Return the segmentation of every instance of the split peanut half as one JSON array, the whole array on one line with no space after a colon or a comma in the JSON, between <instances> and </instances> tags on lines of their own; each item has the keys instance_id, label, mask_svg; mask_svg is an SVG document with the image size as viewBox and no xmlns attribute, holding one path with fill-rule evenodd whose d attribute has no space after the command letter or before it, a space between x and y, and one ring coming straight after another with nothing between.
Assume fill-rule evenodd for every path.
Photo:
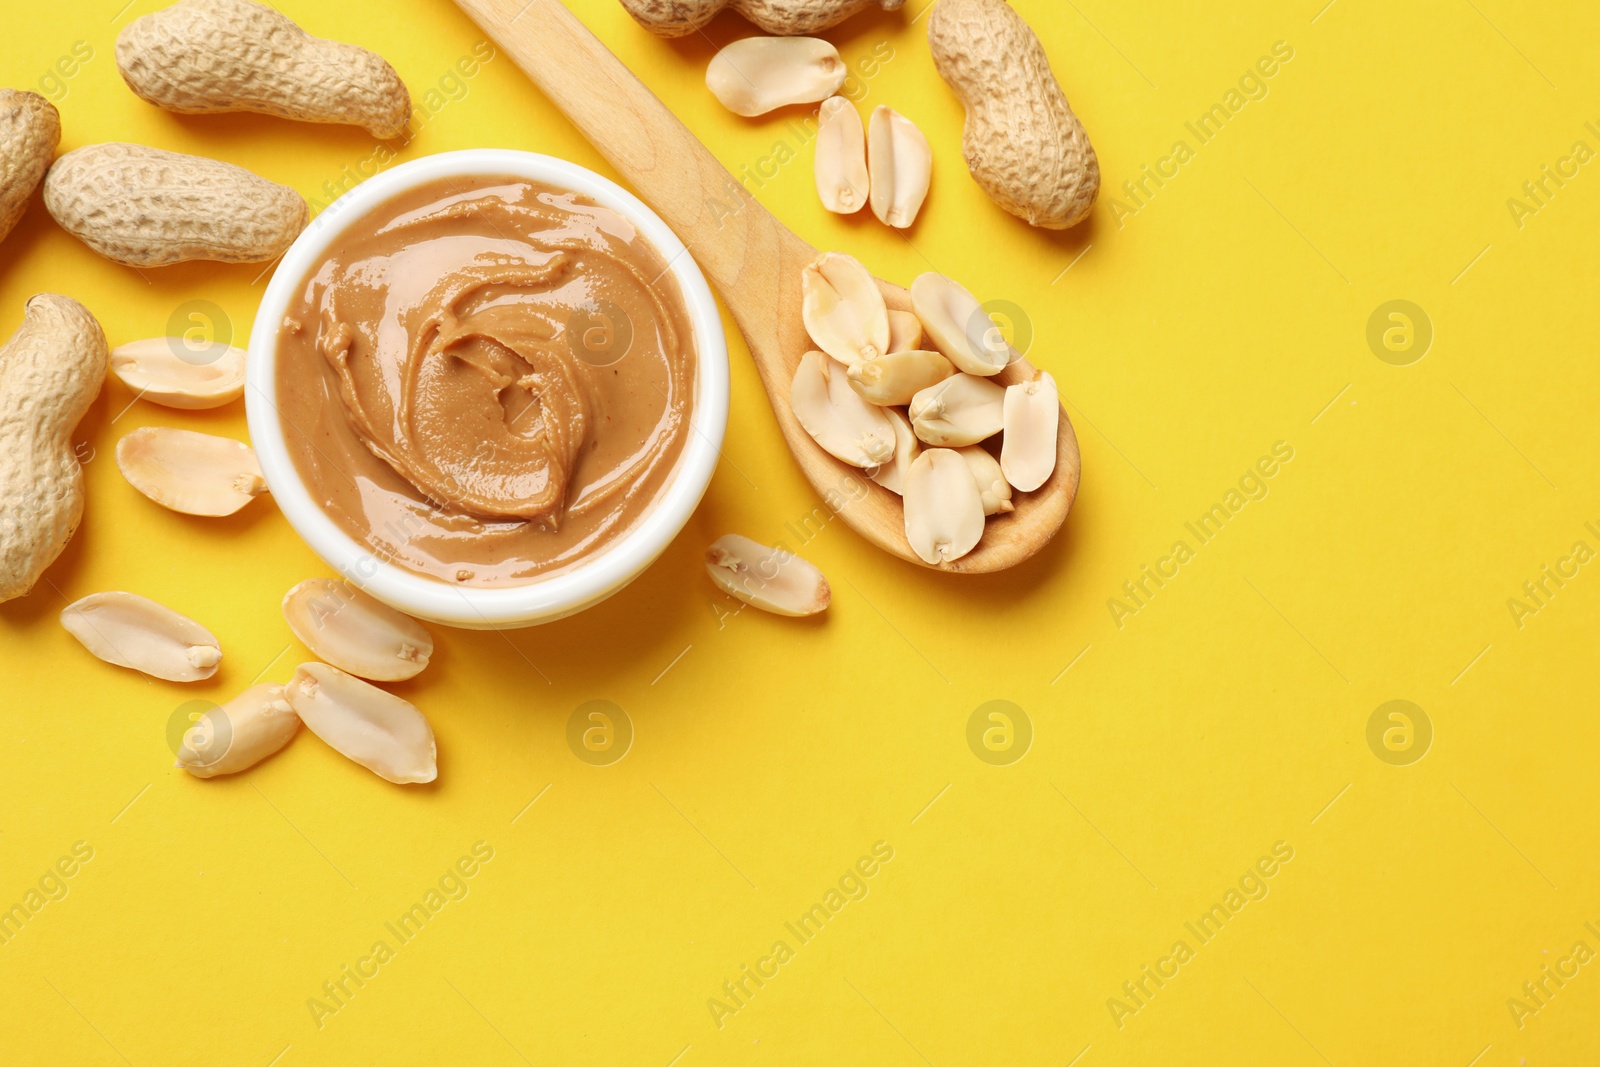
<instances>
[{"instance_id":1,"label":"split peanut half","mask_svg":"<svg viewBox=\"0 0 1600 1067\"><path fill-rule=\"evenodd\" d=\"M1003 472L1000 462L988 451L981 446L973 445L956 449L967 462L979 490L986 516L1014 511L1012 488Z\"/></svg>"},{"instance_id":2,"label":"split peanut half","mask_svg":"<svg viewBox=\"0 0 1600 1067\"><path fill-rule=\"evenodd\" d=\"M879 220L892 227L902 229L912 226L929 192L933 159L931 148L924 134L913 122L889 108L881 106L874 110L870 120L868 136L868 163L870 178L870 201L873 213Z\"/></svg>"},{"instance_id":3,"label":"split peanut half","mask_svg":"<svg viewBox=\"0 0 1600 1067\"><path fill-rule=\"evenodd\" d=\"M388 781L401 784L432 782L437 776L435 739L428 721L413 704L334 667L314 662L302 664L285 690L288 702L308 728L330 747Z\"/></svg>"},{"instance_id":4,"label":"split peanut half","mask_svg":"<svg viewBox=\"0 0 1600 1067\"><path fill-rule=\"evenodd\" d=\"M883 295L870 272L856 257L830 251L802 270L802 317L808 333L818 348L845 365L878 358L887 352L890 338L889 317Z\"/></svg>"},{"instance_id":5,"label":"split peanut half","mask_svg":"<svg viewBox=\"0 0 1600 1067\"><path fill-rule=\"evenodd\" d=\"M895 451L891 460L869 471L869 476L875 483L903 497L906 477L912 464L921 452L921 446L906 416L896 408L883 408L893 425L895 437Z\"/></svg>"},{"instance_id":6,"label":"split peanut half","mask_svg":"<svg viewBox=\"0 0 1600 1067\"><path fill-rule=\"evenodd\" d=\"M71 604L60 614L60 624L97 658L162 680L189 682L210 678L216 673L222 657L218 639L198 623L154 601L132 593L116 591L90 595Z\"/></svg>"},{"instance_id":7,"label":"split peanut half","mask_svg":"<svg viewBox=\"0 0 1600 1067\"><path fill-rule=\"evenodd\" d=\"M957 373L955 367L941 353L926 351L890 352L876 359L854 363L847 369L847 378L855 391L871 404L882 406L907 405L917 393Z\"/></svg>"},{"instance_id":8,"label":"split peanut half","mask_svg":"<svg viewBox=\"0 0 1600 1067\"><path fill-rule=\"evenodd\" d=\"M856 467L869 468L887 462L895 452L894 428L882 408L870 404L859 396L848 381L845 368L819 352L812 351L803 357L792 381L789 400L794 415L821 448L841 461Z\"/></svg>"},{"instance_id":9,"label":"split peanut half","mask_svg":"<svg viewBox=\"0 0 1600 1067\"><path fill-rule=\"evenodd\" d=\"M837 214L854 214L867 205L870 193L870 178L867 164L865 128L854 105L844 97L832 96L820 106L814 170L819 195L825 208Z\"/></svg>"},{"instance_id":10,"label":"split peanut half","mask_svg":"<svg viewBox=\"0 0 1600 1067\"><path fill-rule=\"evenodd\" d=\"M216 345L192 353L183 338L161 337L121 345L110 353L110 365L113 372L141 398L172 408L190 410L212 409L238 399L244 391L246 351L235 347Z\"/></svg>"},{"instance_id":11,"label":"split peanut half","mask_svg":"<svg viewBox=\"0 0 1600 1067\"><path fill-rule=\"evenodd\" d=\"M957 374L917 393L909 405L908 414L917 437L928 444L941 447L956 448L976 444L1002 431L1005 390L988 379L965 374Z\"/></svg>"},{"instance_id":12,"label":"split peanut half","mask_svg":"<svg viewBox=\"0 0 1600 1067\"><path fill-rule=\"evenodd\" d=\"M913 282L910 292L915 313L936 348L965 373L985 377L997 374L1021 356L1005 339L1003 333L973 294L958 283L940 274L926 272Z\"/></svg>"},{"instance_id":13,"label":"split peanut half","mask_svg":"<svg viewBox=\"0 0 1600 1067\"><path fill-rule=\"evenodd\" d=\"M204 779L236 773L253 766L285 747L298 731L302 722L287 702L284 685L263 684L251 687L225 703L206 712L184 733L177 757L177 765L193 776Z\"/></svg>"},{"instance_id":14,"label":"split peanut half","mask_svg":"<svg viewBox=\"0 0 1600 1067\"><path fill-rule=\"evenodd\" d=\"M146 427L131 432L118 442L116 453L117 464L127 481L150 499L174 511L198 516L219 517L233 514L268 489L252 449L243 443L232 439L167 427Z\"/></svg>"},{"instance_id":15,"label":"split peanut half","mask_svg":"<svg viewBox=\"0 0 1600 1067\"><path fill-rule=\"evenodd\" d=\"M799 617L817 614L827 609L831 601L831 589L824 575L815 566L782 548L771 548L739 535L726 535L711 545L706 551L706 568L713 582L725 592L756 608L783 616Z\"/></svg>"},{"instance_id":16,"label":"split peanut half","mask_svg":"<svg viewBox=\"0 0 1600 1067\"><path fill-rule=\"evenodd\" d=\"M712 59L706 72L706 84L714 96L729 110L741 116L755 117L785 106L822 101L836 94L849 73L835 46L823 40L810 37L757 37L741 39L721 49Z\"/></svg>"},{"instance_id":17,"label":"split peanut half","mask_svg":"<svg viewBox=\"0 0 1600 1067\"><path fill-rule=\"evenodd\" d=\"M923 452L912 464L906 480L904 499L906 534L911 547L924 562L934 566L963 557L976 546L984 531L985 515L980 491L967 460L955 450L934 448Z\"/></svg>"},{"instance_id":18,"label":"split peanut half","mask_svg":"<svg viewBox=\"0 0 1600 1067\"><path fill-rule=\"evenodd\" d=\"M327 578L313 578L300 583L287 592L282 604L283 616L296 637L321 659L348 673L375 681L398 681L414 677L427 666L435 645L431 634L419 622L383 604L345 582Z\"/></svg>"},{"instance_id":19,"label":"split peanut half","mask_svg":"<svg viewBox=\"0 0 1600 1067\"><path fill-rule=\"evenodd\" d=\"M920 321L913 312L890 309L888 313L890 335L888 353L922 350L926 348L924 330Z\"/></svg>"},{"instance_id":20,"label":"split peanut half","mask_svg":"<svg viewBox=\"0 0 1600 1067\"><path fill-rule=\"evenodd\" d=\"M1026 492L1039 488L1053 473L1058 455L1057 443L1060 406L1056 382L1048 372L1041 372L1036 380L1007 387L1003 404L1003 436L1000 464L1009 483L1018 490Z\"/></svg>"}]
</instances>

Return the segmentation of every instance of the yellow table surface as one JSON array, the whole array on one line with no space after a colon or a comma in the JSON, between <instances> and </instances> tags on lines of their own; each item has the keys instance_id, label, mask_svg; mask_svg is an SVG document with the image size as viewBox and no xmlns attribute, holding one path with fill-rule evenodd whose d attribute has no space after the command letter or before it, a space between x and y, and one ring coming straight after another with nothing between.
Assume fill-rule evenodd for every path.
<instances>
[{"instance_id":1,"label":"yellow table surface","mask_svg":"<svg viewBox=\"0 0 1600 1067\"><path fill-rule=\"evenodd\" d=\"M922 0L832 30L869 106L892 104L927 130L938 157L934 193L908 236L820 209L798 112L748 122L720 110L701 83L713 48L750 31L728 14L687 42L652 38L610 0L568 2L791 227L900 281L940 268L1032 328L1031 359L1057 376L1083 447L1083 490L1058 541L1034 564L988 579L939 576L888 558L823 513L786 451L741 340L730 332L734 407L723 462L701 509L664 557L626 592L575 619L516 633L440 632L435 664L398 690L427 712L439 739L440 780L432 787L389 786L307 734L251 773L203 782L173 768L169 724L308 658L277 609L288 586L328 572L266 500L216 522L165 512L124 483L111 456L119 436L151 424L245 436L243 406L189 415L149 405L112 378L79 430L90 498L82 530L31 595L0 607L0 907L22 906L0 945L0 1062L23 1064L723 1063L1568 1065L1600 1060L1600 877L1594 639L1600 611L1600 479L1593 242L1600 211L1600 92L1592 5L1471 0L1148 6L1015 0L1037 29L1098 150L1106 184L1090 223L1061 236L1030 229L989 203L961 163L961 109L931 68ZM175 117L136 100L115 71L114 37L153 0L9 4L4 79L57 100L69 148L117 138L226 158L319 201L385 163L468 146L521 147L611 170L448 0L281 0L311 32L376 48L402 72L426 118L397 157L360 132L247 116ZM0 251L0 330L12 330L30 293L60 290L88 304L114 344L160 334L192 311L245 338L265 282L259 267L194 265L138 273L98 258L54 226L37 202ZM208 624L227 653L215 680L184 688L97 663L55 622L66 602L108 588L145 593ZM831 577L835 604L819 623L741 612L707 582L700 550L729 530L796 548ZM567 737L574 712L605 700L632 747L609 766ZM1206 540L1190 528L1216 504L1227 522Z\"/></svg>"}]
</instances>

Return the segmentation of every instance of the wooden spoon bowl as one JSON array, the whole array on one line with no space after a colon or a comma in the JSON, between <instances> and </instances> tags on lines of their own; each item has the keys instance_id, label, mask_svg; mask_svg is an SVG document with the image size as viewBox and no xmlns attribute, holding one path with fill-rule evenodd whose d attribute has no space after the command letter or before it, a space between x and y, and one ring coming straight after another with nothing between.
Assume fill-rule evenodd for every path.
<instances>
[{"instance_id":1,"label":"wooden spoon bowl","mask_svg":"<svg viewBox=\"0 0 1600 1067\"><path fill-rule=\"evenodd\" d=\"M804 353L814 348L802 322L801 271L820 254L763 208L708 150L559 0L456 0L678 234L722 296L746 340L786 441L806 476L830 508L863 537L900 558L927 567L906 541L902 499L823 451L797 421L787 400L793 375ZM1015 495L1013 513L992 517L977 548L962 558L930 569L961 573L989 573L1012 567L1036 554L1058 532L1075 498L1082 463L1072 423L1062 410L1057 463L1051 478L1036 491ZM1002 385L1031 380L1038 372L1022 359L993 380ZM906 289L880 280L889 307L912 310Z\"/></svg>"}]
</instances>

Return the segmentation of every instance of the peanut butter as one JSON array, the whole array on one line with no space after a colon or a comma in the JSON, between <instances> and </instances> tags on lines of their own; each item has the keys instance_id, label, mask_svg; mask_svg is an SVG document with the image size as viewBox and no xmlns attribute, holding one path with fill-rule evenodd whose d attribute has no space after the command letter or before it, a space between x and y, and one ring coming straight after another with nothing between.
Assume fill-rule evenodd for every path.
<instances>
[{"instance_id":1,"label":"peanut butter","mask_svg":"<svg viewBox=\"0 0 1600 1067\"><path fill-rule=\"evenodd\" d=\"M306 277L281 326L277 372L280 413L293 462L309 490L340 527L385 560L444 581L473 586L511 586L544 577L602 550L637 524L667 483L687 436L695 375L693 336L685 301L664 258L624 217L579 195L515 178L444 179L393 198L351 226Z\"/></svg>"}]
</instances>

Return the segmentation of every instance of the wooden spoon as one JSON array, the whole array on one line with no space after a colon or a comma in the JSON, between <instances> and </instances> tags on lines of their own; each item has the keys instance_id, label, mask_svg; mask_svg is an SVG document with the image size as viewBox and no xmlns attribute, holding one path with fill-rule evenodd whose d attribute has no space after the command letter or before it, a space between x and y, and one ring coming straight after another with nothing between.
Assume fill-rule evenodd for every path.
<instances>
[{"instance_id":1,"label":"wooden spoon","mask_svg":"<svg viewBox=\"0 0 1600 1067\"><path fill-rule=\"evenodd\" d=\"M684 242L719 291L744 336L791 451L825 503L862 536L892 554L926 567L907 542L901 498L824 452L797 421L787 401L793 374L805 352L814 348L802 322L801 270L819 254L762 207L696 137L558 0L456 0L459 4L651 205ZM1062 411L1055 473L1039 490L1014 496L1015 512L991 518L979 546L966 556L932 569L985 574L1014 566L1038 552L1059 530L1075 497L1080 477L1080 454L1071 422ZM1032 379L1037 373L1025 359L1010 366L994 380L1003 385ZM899 286L880 281L889 307L910 311L909 293Z\"/></svg>"}]
</instances>

